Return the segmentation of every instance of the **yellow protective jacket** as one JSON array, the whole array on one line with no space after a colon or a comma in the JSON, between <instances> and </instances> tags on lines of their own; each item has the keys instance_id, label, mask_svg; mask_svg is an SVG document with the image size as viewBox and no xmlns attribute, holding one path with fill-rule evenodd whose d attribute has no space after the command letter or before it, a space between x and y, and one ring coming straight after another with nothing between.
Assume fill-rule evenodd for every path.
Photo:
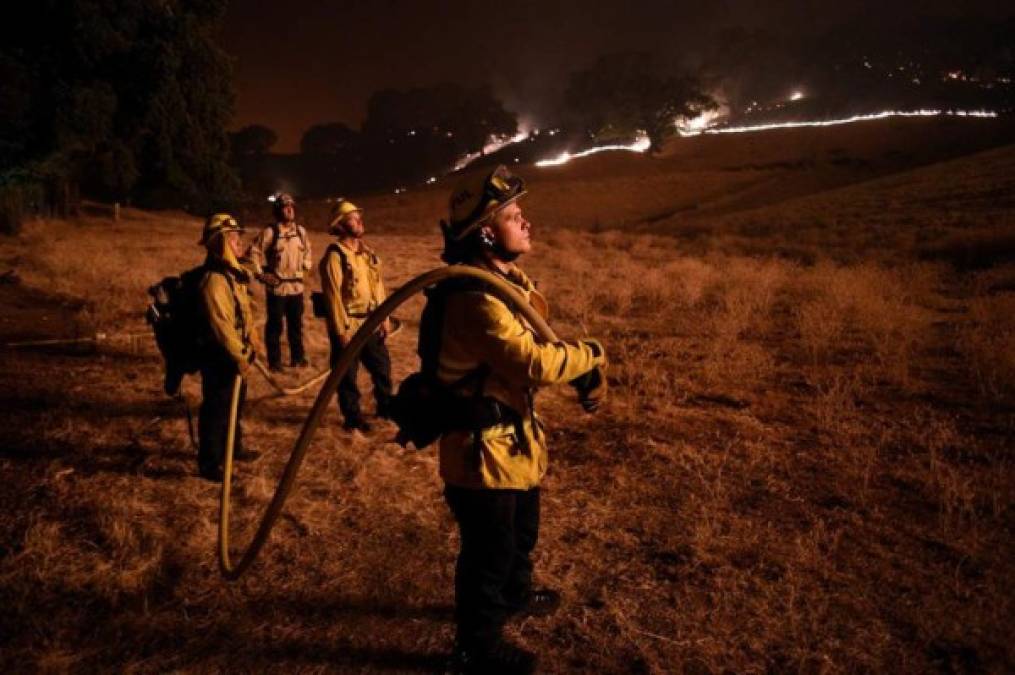
<instances>
[{"instance_id":1,"label":"yellow protective jacket","mask_svg":"<svg viewBox=\"0 0 1015 675\"><path fill-rule=\"evenodd\" d=\"M244 373L254 356L253 331L253 314L251 304L251 292L249 288L249 274L239 266L231 255L221 256L210 254L206 263L206 272L200 283L200 296L212 337L225 354L236 363L239 372Z\"/></svg>"},{"instance_id":2,"label":"yellow protective jacket","mask_svg":"<svg viewBox=\"0 0 1015 675\"><path fill-rule=\"evenodd\" d=\"M518 439L515 424L501 424L483 430L479 450L478 464L472 431L448 431L439 440L440 475L447 484L469 488L504 489L529 489L538 485L547 469L547 451L545 435L532 407L534 391L537 387L568 382L605 363L605 354L596 355L588 344L577 342L540 343L526 321L490 290L456 291L447 298L438 364L438 378L446 384L455 383L484 364L489 368L482 393L508 406L521 416L525 439ZM531 281L519 268L513 266L506 276L527 298L536 291Z\"/></svg>"},{"instance_id":3,"label":"yellow protective jacket","mask_svg":"<svg viewBox=\"0 0 1015 675\"><path fill-rule=\"evenodd\" d=\"M319 265L323 296L325 301L328 330L337 336L352 335L362 325L364 318L385 300L386 292L382 276L380 259L372 249L362 242L358 251L352 249L340 241L328 247Z\"/></svg>"}]
</instances>

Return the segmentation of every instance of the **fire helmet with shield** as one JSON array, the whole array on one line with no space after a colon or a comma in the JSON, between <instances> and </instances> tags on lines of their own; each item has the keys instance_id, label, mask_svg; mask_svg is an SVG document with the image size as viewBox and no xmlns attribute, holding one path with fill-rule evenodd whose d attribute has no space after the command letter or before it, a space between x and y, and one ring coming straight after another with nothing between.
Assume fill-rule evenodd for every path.
<instances>
[{"instance_id":1,"label":"fire helmet with shield","mask_svg":"<svg viewBox=\"0 0 1015 675\"><path fill-rule=\"evenodd\" d=\"M341 225L346 218L353 213L357 212L362 213L362 209L350 201L344 198L339 198L332 208L330 213L329 226L329 232L334 233L338 233Z\"/></svg>"},{"instance_id":2,"label":"fire helmet with shield","mask_svg":"<svg viewBox=\"0 0 1015 675\"><path fill-rule=\"evenodd\" d=\"M201 239L197 244L205 246L215 237L226 232L243 232L244 228L238 223L234 217L227 213L218 213L208 217L203 227Z\"/></svg>"},{"instance_id":3,"label":"fire helmet with shield","mask_svg":"<svg viewBox=\"0 0 1015 675\"><path fill-rule=\"evenodd\" d=\"M463 180L452 193L449 202L449 221L440 223L446 239L455 242L461 242L472 232L509 204L526 194L525 183L523 179L510 173L505 166L499 165L490 173L474 175Z\"/></svg>"}]
</instances>

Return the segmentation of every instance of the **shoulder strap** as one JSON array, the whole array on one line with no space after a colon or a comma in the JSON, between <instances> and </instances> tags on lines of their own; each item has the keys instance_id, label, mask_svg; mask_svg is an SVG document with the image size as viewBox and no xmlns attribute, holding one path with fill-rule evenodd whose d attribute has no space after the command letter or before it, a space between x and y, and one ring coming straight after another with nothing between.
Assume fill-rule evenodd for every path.
<instances>
[{"instance_id":1,"label":"shoulder strap","mask_svg":"<svg viewBox=\"0 0 1015 675\"><path fill-rule=\"evenodd\" d=\"M328 253L332 252L337 253L340 257L343 267L344 268L348 266L348 261L345 253L340 245L336 243L330 243L327 249Z\"/></svg>"},{"instance_id":2,"label":"shoulder strap","mask_svg":"<svg viewBox=\"0 0 1015 675\"><path fill-rule=\"evenodd\" d=\"M339 244L335 243L331 243L326 250L326 254L335 253L339 256L343 275L342 282L343 289L347 291L349 286L353 280L353 271L345 252Z\"/></svg>"},{"instance_id":3,"label":"shoulder strap","mask_svg":"<svg viewBox=\"0 0 1015 675\"><path fill-rule=\"evenodd\" d=\"M275 271L276 257L276 253L280 236L280 228L277 221L270 224L270 229L272 233L272 239L265 252L265 256L266 268L273 272Z\"/></svg>"},{"instance_id":4,"label":"shoulder strap","mask_svg":"<svg viewBox=\"0 0 1015 675\"><path fill-rule=\"evenodd\" d=\"M460 277L444 280L424 291L427 301L421 317L417 352L421 360L421 370L425 375L436 378L439 365L442 337L445 321L446 307L448 298L455 293L483 290L488 286L484 281L473 278ZM480 387L490 368L484 364L451 385L451 388L459 388L477 377Z\"/></svg>"}]
</instances>

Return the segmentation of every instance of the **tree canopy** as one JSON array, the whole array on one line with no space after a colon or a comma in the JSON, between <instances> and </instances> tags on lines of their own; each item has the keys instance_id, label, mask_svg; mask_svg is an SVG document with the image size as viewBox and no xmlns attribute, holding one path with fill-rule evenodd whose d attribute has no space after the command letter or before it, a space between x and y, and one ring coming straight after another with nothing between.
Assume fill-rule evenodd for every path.
<instances>
[{"instance_id":1,"label":"tree canopy","mask_svg":"<svg viewBox=\"0 0 1015 675\"><path fill-rule=\"evenodd\" d=\"M301 153L308 155L334 155L349 147L357 139L359 134L342 123L325 123L312 126L304 133L301 139Z\"/></svg>"},{"instance_id":2,"label":"tree canopy","mask_svg":"<svg viewBox=\"0 0 1015 675\"><path fill-rule=\"evenodd\" d=\"M652 54L642 52L624 52L601 57L590 68L572 74L565 92L565 100L572 113L588 133L596 137L625 136L644 130L651 143L650 151L659 152L665 140L675 132L675 120L681 117L694 117L703 111L716 108L716 102L703 91L700 81L689 74L673 74L666 71Z\"/></svg>"},{"instance_id":3,"label":"tree canopy","mask_svg":"<svg viewBox=\"0 0 1015 675\"><path fill-rule=\"evenodd\" d=\"M218 45L213 32L225 9L227 0L81 0L71 3L60 0L40 0L22 7L20 20L7 22L0 48L0 71L5 83L0 99L0 173L27 168L40 174L57 175L82 184L88 191L115 198L132 197L143 203L187 205L197 210L232 193L238 184L228 165L229 147L225 127L233 107L230 60Z\"/></svg>"},{"instance_id":4,"label":"tree canopy","mask_svg":"<svg viewBox=\"0 0 1015 675\"><path fill-rule=\"evenodd\" d=\"M390 89L377 92L368 100L367 116L363 126L364 133L381 140L399 137L434 138L459 155L481 151L491 137L513 135L517 129L517 119L514 113L507 111L500 100L495 98L489 86L469 87L446 83L429 87L398 91Z\"/></svg>"},{"instance_id":5,"label":"tree canopy","mask_svg":"<svg viewBox=\"0 0 1015 675\"><path fill-rule=\"evenodd\" d=\"M278 141L277 133L268 127L263 125L255 124L246 126L235 132L229 134L230 145L233 156L237 157L246 156L258 156L267 154Z\"/></svg>"}]
</instances>

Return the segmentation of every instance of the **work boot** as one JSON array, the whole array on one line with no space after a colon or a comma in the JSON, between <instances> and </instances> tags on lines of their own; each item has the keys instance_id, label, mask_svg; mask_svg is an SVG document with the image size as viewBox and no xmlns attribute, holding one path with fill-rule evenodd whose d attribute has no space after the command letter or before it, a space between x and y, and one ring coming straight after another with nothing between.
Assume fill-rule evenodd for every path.
<instances>
[{"instance_id":1,"label":"work boot","mask_svg":"<svg viewBox=\"0 0 1015 675\"><path fill-rule=\"evenodd\" d=\"M211 482L220 483L224 480L224 474L222 468L216 465L199 466L199 475L203 478Z\"/></svg>"},{"instance_id":2,"label":"work boot","mask_svg":"<svg viewBox=\"0 0 1015 675\"><path fill-rule=\"evenodd\" d=\"M269 365L269 371L275 373L281 373L285 371L281 363L273 363Z\"/></svg>"},{"instance_id":3,"label":"work boot","mask_svg":"<svg viewBox=\"0 0 1015 675\"><path fill-rule=\"evenodd\" d=\"M310 367L310 363L306 357L298 359L293 359L290 364L291 367L304 369Z\"/></svg>"},{"instance_id":4,"label":"work boot","mask_svg":"<svg viewBox=\"0 0 1015 675\"><path fill-rule=\"evenodd\" d=\"M371 425L366 420L361 417L351 417L346 419L343 425L343 429L347 431L359 430L364 433L371 431Z\"/></svg>"},{"instance_id":5,"label":"work boot","mask_svg":"<svg viewBox=\"0 0 1015 675\"><path fill-rule=\"evenodd\" d=\"M537 656L528 650L503 639L499 638L490 645L471 648L464 648L457 644L444 672L449 675L468 674L497 675L529 675L534 672L537 664Z\"/></svg>"},{"instance_id":6,"label":"work boot","mask_svg":"<svg viewBox=\"0 0 1015 675\"><path fill-rule=\"evenodd\" d=\"M510 617L513 621L529 617L545 617L554 614L559 608L561 604L561 598L559 592L551 589L539 589L531 592L526 599L517 605L511 612Z\"/></svg>"}]
</instances>

